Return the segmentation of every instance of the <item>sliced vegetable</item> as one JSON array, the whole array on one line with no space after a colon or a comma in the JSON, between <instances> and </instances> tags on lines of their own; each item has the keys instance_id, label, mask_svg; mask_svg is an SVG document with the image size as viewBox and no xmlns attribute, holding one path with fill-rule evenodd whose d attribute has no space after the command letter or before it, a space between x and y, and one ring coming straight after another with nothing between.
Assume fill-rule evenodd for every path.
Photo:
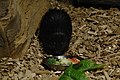
<instances>
[{"instance_id":1,"label":"sliced vegetable","mask_svg":"<svg viewBox=\"0 0 120 80\"><path fill-rule=\"evenodd\" d=\"M68 58L69 61L73 63L71 64L77 64L81 61L79 59L75 58Z\"/></svg>"},{"instance_id":2,"label":"sliced vegetable","mask_svg":"<svg viewBox=\"0 0 120 80\"><path fill-rule=\"evenodd\" d=\"M65 58L59 60L62 65L70 66L68 65L72 64L72 62Z\"/></svg>"}]
</instances>

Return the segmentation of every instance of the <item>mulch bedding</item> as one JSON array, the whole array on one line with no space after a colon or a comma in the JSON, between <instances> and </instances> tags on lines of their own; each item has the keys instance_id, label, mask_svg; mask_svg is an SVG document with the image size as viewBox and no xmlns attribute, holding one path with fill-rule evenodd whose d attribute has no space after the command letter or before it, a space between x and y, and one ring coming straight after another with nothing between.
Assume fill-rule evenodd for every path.
<instances>
[{"instance_id":1,"label":"mulch bedding","mask_svg":"<svg viewBox=\"0 0 120 80\"><path fill-rule=\"evenodd\" d=\"M88 70L86 73L90 80L120 80L120 12L118 9L112 8L108 10L97 9L93 8L94 7L88 8L80 7L76 8L70 5L59 2L52 0L51 0L51 4L52 8L64 9L70 16L72 21L73 31L72 37L69 49L65 54L76 55L84 59L90 59L96 62L97 63L105 64L106 65L103 69L99 70L92 71L88 72ZM36 35L35 34L30 45L30 49L29 47L28 52L23 58L18 59L6 58L2 58L0 61L0 80L58 80L59 76L64 72L60 71L57 71L45 70L43 66L41 65L40 65L44 57L44 53L40 44L39 43Z\"/></svg>"}]
</instances>

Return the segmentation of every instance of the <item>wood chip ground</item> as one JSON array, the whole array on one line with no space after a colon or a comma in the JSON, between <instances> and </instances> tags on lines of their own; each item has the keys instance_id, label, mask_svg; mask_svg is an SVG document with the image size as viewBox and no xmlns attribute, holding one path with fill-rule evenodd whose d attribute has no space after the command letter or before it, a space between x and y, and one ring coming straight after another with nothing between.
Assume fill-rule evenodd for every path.
<instances>
[{"instance_id":1,"label":"wood chip ground","mask_svg":"<svg viewBox=\"0 0 120 80\"><path fill-rule=\"evenodd\" d=\"M72 39L70 45L68 52L66 52L66 54L77 55L82 58L85 59L90 59L96 62L97 63L101 63L106 65L102 70L98 70L89 72L86 72L86 73L90 80L120 80L120 11L117 9L113 9L105 10L92 8L83 8L85 7L74 8L73 6L64 4L63 3L59 3L53 0L51 0L51 2L52 8L57 7L55 8L61 9L65 9L70 16L72 21L73 29ZM55 72L53 71L45 70L43 66L41 65L40 65L44 57L44 53L42 50L41 46L40 46L38 41L37 36L34 36L31 43L29 50L28 48L28 53L23 57L25 58L18 59L6 58L2 58L0 61L0 80L58 80L59 77L62 72L60 71Z\"/></svg>"}]
</instances>

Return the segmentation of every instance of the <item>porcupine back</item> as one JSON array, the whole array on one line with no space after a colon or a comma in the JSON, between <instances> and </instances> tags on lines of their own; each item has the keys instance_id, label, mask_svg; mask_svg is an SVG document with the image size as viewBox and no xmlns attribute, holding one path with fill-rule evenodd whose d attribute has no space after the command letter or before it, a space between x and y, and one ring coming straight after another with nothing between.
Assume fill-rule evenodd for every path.
<instances>
[{"instance_id":1,"label":"porcupine back","mask_svg":"<svg viewBox=\"0 0 120 80\"><path fill-rule=\"evenodd\" d=\"M39 38L42 43L43 47L43 50L48 54L50 54L55 55L55 56L64 54L68 49L71 37L72 31L72 27L71 20L68 14L63 10L51 9L43 16L40 27Z\"/></svg>"}]
</instances>

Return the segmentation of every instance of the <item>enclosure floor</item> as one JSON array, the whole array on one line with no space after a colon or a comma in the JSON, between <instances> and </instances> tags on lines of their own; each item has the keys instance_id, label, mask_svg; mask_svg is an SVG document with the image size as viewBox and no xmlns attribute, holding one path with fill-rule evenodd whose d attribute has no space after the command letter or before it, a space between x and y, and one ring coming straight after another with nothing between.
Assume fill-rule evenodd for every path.
<instances>
[{"instance_id":1,"label":"enclosure floor","mask_svg":"<svg viewBox=\"0 0 120 80\"><path fill-rule=\"evenodd\" d=\"M72 21L73 31L72 37L70 45L68 52L65 54L76 55L84 59L90 59L96 62L97 63L101 63L106 65L102 70L98 70L89 72L86 72L86 73L90 80L120 80L120 11L117 9L113 9L105 10L92 8L83 8L85 7L74 8L73 6L61 3L56 2L52 0L51 2L52 8L64 9L70 16ZM64 72L59 71L55 72L53 71L45 70L43 66L41 65L40 65L44 57L44 53L38 41L37 36L34 36L31 43L29 50L28 48L28 53L23 57L25 58L18 59L6 58L2 58L0 61L0 80L58 80L59 76Z\"/></svg>"}]
</instances>

